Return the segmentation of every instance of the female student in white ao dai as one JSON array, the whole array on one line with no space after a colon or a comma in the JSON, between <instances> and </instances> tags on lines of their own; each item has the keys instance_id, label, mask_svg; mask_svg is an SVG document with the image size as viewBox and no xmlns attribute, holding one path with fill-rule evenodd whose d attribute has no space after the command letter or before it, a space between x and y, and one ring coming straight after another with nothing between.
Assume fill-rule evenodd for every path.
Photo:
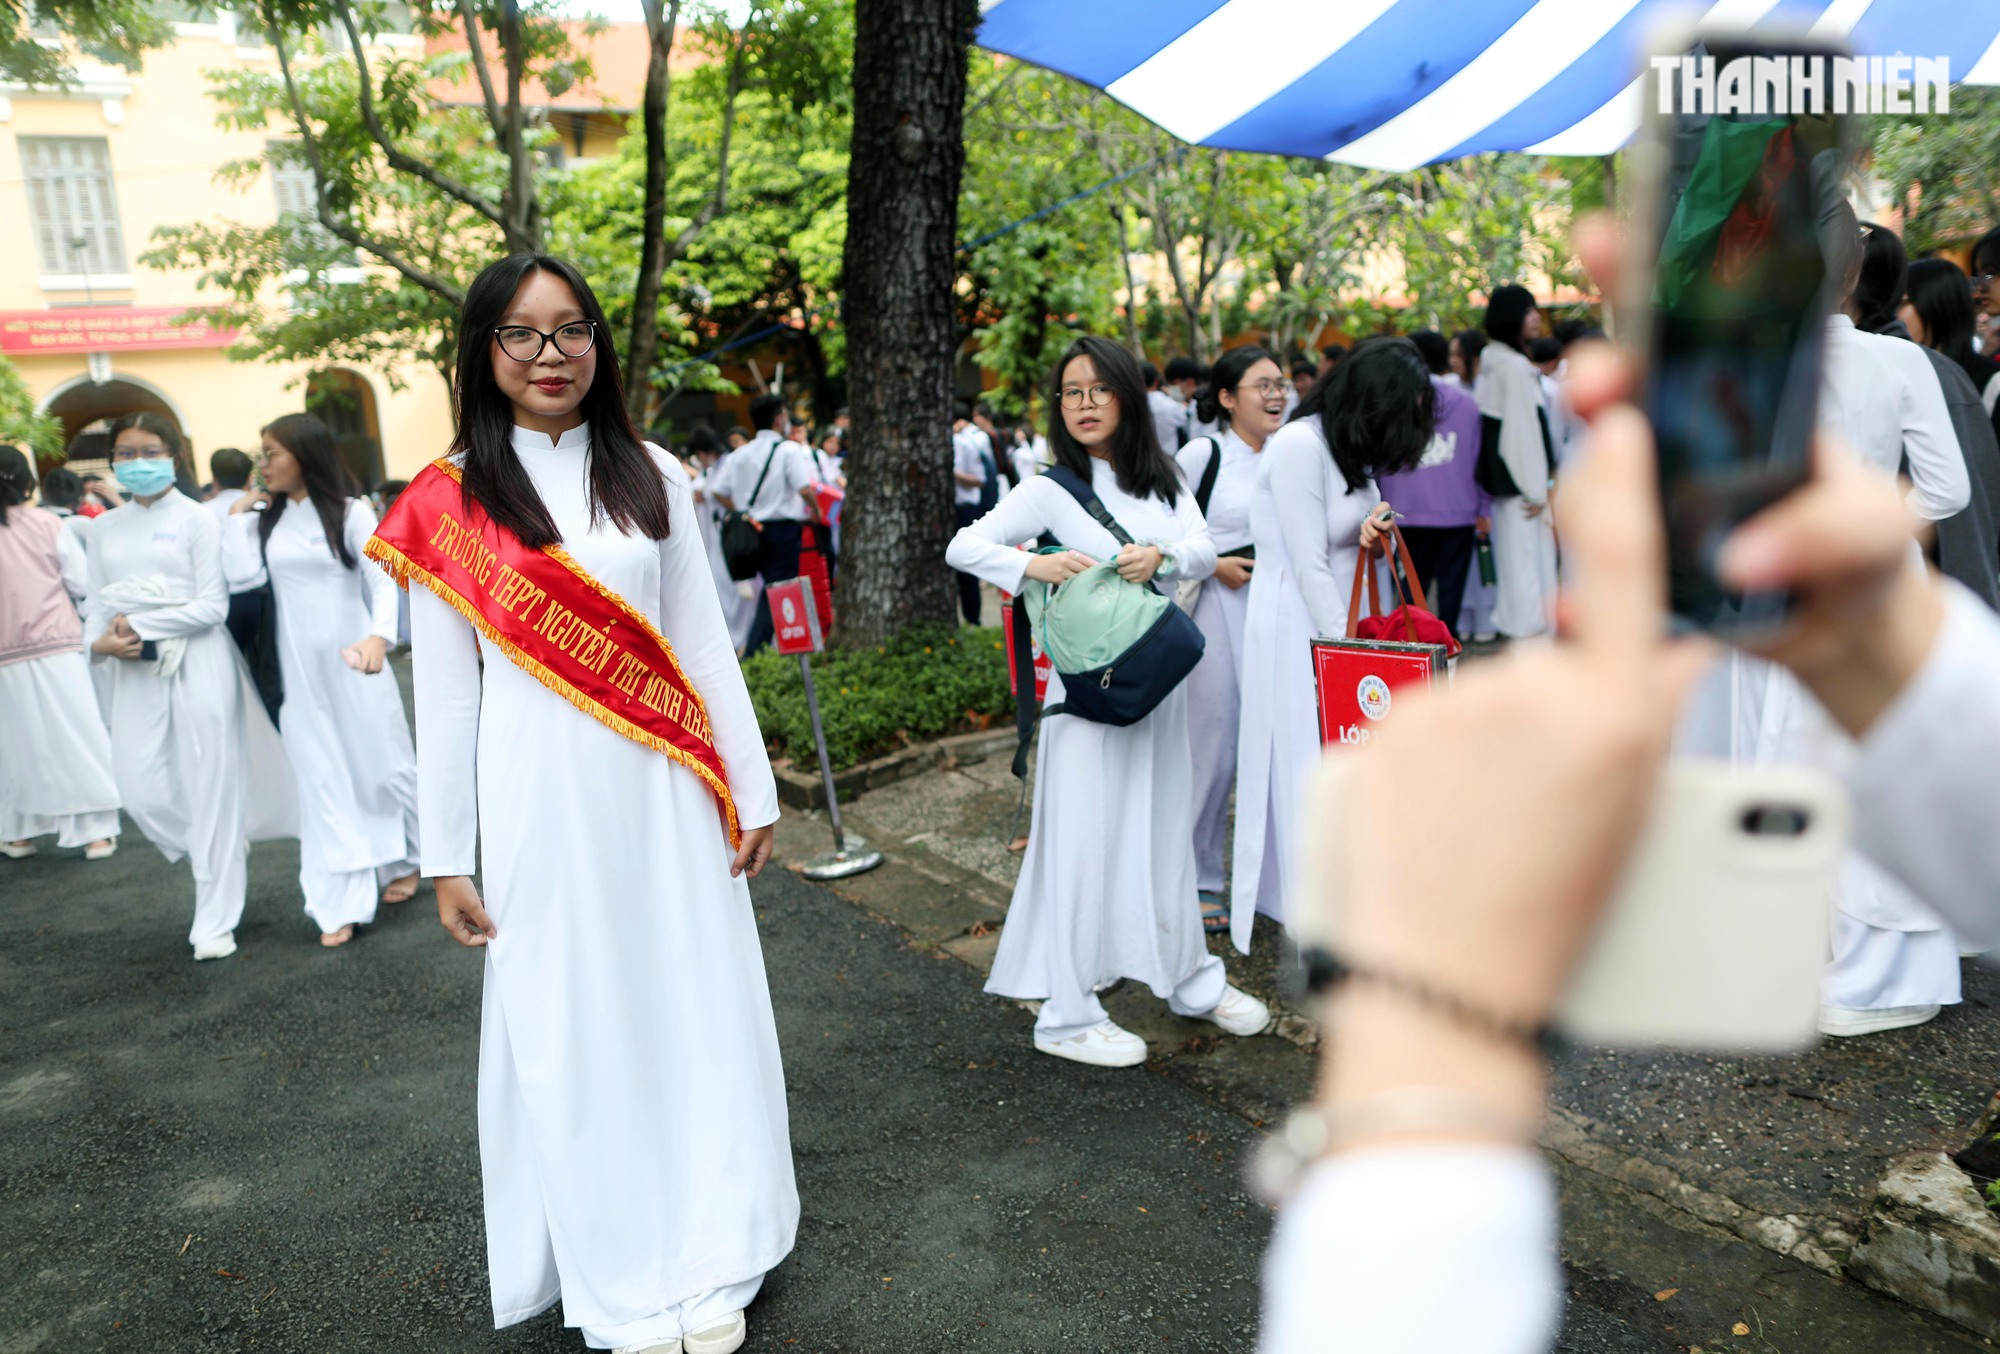
<instances>
[{"instance_id":1,"label":"female student in white ao dai","mask_svg":"<svg viewBox=\"0 0 2000 1354\"><path fill-rule=\"evenodd\" d=\"M1196 889L1186 683L1143 718L1122 728L1061 714L1043 723L1029 841L987 990L998 995L1042 1000L1033 1045L1051 1055L1103 1066L1135 1066L1148 1056L1145 1041L1111 1021L1095 991L1121 977L1143 982L1178 1014L1211 1021L1229 1033L1253 1036L1270 1024L1265 1004L1227 985L1222 963L1206 949ZM1099 559L1116 559L1121 577L1136 583L1207 575L1216 562L1205 524L1175 464L1156 443L1137 362L1117 344L1087 336L1071 345L1052 373L1050 439L1056 462L1086 482L1134 543L1122 547L1054 477L1037 475L956 535L946 563L1016 594L1026 578L1057 585ZM1064 553L1031 555L1014 548L1047 534L1069 548ZM1047 704L1063 700L1060 676L1051 676Z\"/></svg>"},{"instance_id":2,"label":"female student in white ao dai","mask_svg":"<svg viewBox=\"0 0 2000 1354\"><path fill-rule=\"evenodd\" d=\"M1284 923L1285 877L1298 857L1297 832L1306 779L1321 756L1311 648L1314 637L1343 637L1358 554L1372 545L1382 528L1382 505L1372 476L1414 468L1433 437L1435 391L1420 351L1406 338L1363 339L1308 395L1291 421L1273 436L1262 455L1249 513L1259 566L1252 579L1243 648L1243 699L1233 860L1232 936L1240 949L1248 949L1254 910Z\"/></svg>"},{"instance_id":3,"label":"female student in white ao dai","mask_svg":"<svg viewBox=\"0 0 2000 1354\"><path fill-rule=\"evenodd\" d=\"M1194 489L1218 555L1215 574L1202 585L1192 614L1206 641L1203 657L1188 679L1190 744L1195 778L1195 844L1198 882L1205 930L1229 931L1231 918L1222 898L1227 863L1229 799L1235 783L1241 706L1241 659L1250 583L1255 561L1249 511L1263 446L1284 422L1290 385L1275 358L1258 346L1248 345L1226 351L1213 366L1210 387L1198 398L1196 415L1217 431L1192 439L1175 454L1188 486ZM1201 490L1205 482L1210 488L1204 502Z\"/></svg>"},{"instance_id":4,"label":"female student in white ao dai","mask_svg":"<svg viewBox=\"0 0 2000 1354\"><path fill-rule=\"evenodd\" d=\"M224 552L233 592L260 586L268 569L276 600L277 649L285 685L279 727L297 782L300 806L300 884L307 914L320 928L322 945L341 946L375 918L378 889L383 902L405 901L415 893L418 857L415 753L395 676L384 672L385 657L400 625L395 583L361 551L376 525L376 515L343 464L329 428L313 414L293 414L277 420L262 433L264 492L246 496L231 506Z\"/></svg>"},{"instance_id":5,"label":"female student in white ao dai","mask_svg":"<svg viewBox=\"0 0 2000 1354\"><path fill-rule=\"evenodd\" d=\"M490 266L470 287L459 333L457 451L466 488L495 523L530 548L554 544L665 636L688 683L703 699L743 833L733 854L711 787L680 761L613 731L548 688L425 586L411 588L424 874L435 877L441 922L463 945L485 947L485 996L479 1058L479 1135L493 1313L499 1327L523 1321L556 1302L590 1347L641 1353L729 1354L744 1344L747 1308L766 1275L792 1248L799 1217L777 1036L747 882L768 858L777 808L774 777L716 596L687 475L671 455L640 442L626 417L608 323L588 284L570 264L544 255L517 255ZM546 340L530 359L510 357L499 335L526 327ZM593 332L580 354L547 337L581 327ZM473 886L476 856L486 896Z\"/></svg>"}]
</instances>

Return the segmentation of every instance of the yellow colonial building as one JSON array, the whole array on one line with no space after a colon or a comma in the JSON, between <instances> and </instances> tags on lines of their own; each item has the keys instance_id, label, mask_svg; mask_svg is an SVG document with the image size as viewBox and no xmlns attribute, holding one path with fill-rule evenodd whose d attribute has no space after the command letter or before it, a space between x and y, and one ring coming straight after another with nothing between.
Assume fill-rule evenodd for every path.
<instances>
[{"instance_id":1,"label":"yellow colonial building","mask_svg":"<svg viewBox=\"0 0 2000 1354\"><path fill-rule=\"evenodd\" d=\"M261 157L267 142L292 130L275 121L268 135L218 128L206 72L246 68L276 72L275 58L258 30L218 11L212 22L178 22L174 41L147 54L138 73L78 59L75 82L53 90L0 83L0 350L21 369L40 410L60 418L72 461L81 466L104 459L109 421L136 409L163 412L184 431L198 479L206 480L208 454L231 445L255 453L262 425L311 401L333 424L347 459L365 483L412 474L449 445L451 426L448 388L428 364L390 371L230 359L231 333L172 322L190 308L224 299L196 288L197 273L152 271L139 262L156 228L219 219L266 226L282 212L311 212L314 189L303 168L270 168L246 189L216 181L224 163ZM536 111L565 134L552 159L575 161L613 148L637 93L631 86L630 25L597 38L599 79ZM387 50L412 51L422 39L390 32L375 40ZM643 86L643 28L639 29L637 79ZM456 103L455 90L440 88L442 100Z\"/></svg>"}]
</instances>

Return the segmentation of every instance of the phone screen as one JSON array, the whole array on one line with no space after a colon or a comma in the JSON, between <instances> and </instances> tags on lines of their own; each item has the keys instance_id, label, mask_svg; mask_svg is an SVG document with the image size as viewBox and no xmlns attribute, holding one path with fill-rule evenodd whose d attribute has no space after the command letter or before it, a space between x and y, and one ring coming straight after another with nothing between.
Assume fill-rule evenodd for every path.
<instances>
[{"instance_id":1,"label":"phone screen","mask_svg":"<svg viewBox=\"0 0 2000 1354\"><path fill-rule=\"evenodd\" d=\"M1846 117L1826 111L1719 113L1680 88L1671 99L1675 112L1657 115L1651 169L1663 178L1651 194L1656 255L1647 361L1647 406L1657 439L1659 475L1668 534L1671 607L1681 621L1716 633L1765 628L1782 620L1789 600L1782 594L1741 594L1722 587L1713 567L1722 544L1734 527L1803 483L1809 474L1826 318L1843 279L1831 278L1822 230L1823 210L1841 193ZM1739 59L1824 59L1832 52L1712 43L1693 49L1723 71ZM1689 67L1658 77L1684 86Z\"/></svg>"}]
</instances>

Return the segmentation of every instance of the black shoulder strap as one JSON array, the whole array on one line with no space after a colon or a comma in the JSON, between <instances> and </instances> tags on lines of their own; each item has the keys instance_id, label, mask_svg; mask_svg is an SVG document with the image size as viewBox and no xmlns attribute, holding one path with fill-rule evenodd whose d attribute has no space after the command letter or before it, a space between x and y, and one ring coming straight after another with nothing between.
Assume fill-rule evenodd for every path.
<instances>
[{"instance_id":1,"label":"black shoulder strap","mask_svg":"<svg viewBox=\"0 0 2000 1354\"><path fill-rule=\"evenodd\" d=\"M773 444L758 478L749 497L739 510L747 514L761 490L776 454L782 445L782 440Z\"/></svg>"},{"instance_id":2,"label":"black shoulder strap","mask_svg":"<svg viewBox=\"0 0 2000 1354\"><path fill-rule=\"evenodd\" d=\"M1111 515L1089 484L1069 468L1058 465L1045 472L1046 476L1053 479L1083 506L1090 516L1106 529L1120 545L1134 544L1133 539Z\"/></svg>"},{"instance_id":3,"label":"black shoulder strap","mask_svg":"<svg viewBox=\"0 0 2000 1354\"><path fill-rule=\"evenodd\" d=\"M1014 678L1017 733L1017 746L1011 772L1025 783L1029 750L1036 727L1035 677L1030 626L1024 595L1016 595L1012 601L1012 650L1010 657Z\"/></svg>"},{"instance_id":4,"label":"black shoulder strap","mask_svg":"<svg viewBox=\"0 0 2000 1354\"><path fill-rule=\"evenodd\" d=\"M1218 437L1211 437L1204 439L1210 442L1212 450L1195 493L1197 504L1205 516L1217 481L1222 453L1222 445Z\"/></svg>"}]
</instances>

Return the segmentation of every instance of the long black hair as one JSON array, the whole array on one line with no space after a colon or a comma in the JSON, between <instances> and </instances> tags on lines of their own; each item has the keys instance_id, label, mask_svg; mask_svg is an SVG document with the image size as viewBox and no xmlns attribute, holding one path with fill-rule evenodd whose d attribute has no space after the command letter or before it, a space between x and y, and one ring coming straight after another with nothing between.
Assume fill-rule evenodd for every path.
<instances>
[{"instance_id":1,"label":"long black hair","mask_svg":"<svg viewBox=\"0 0 2000 1354\"><path fill-rule=\"evenodd\" d=\"M1359 341L1342 361L1312 387L1293 416L1295 420L1317 416L1332 458L1350 493L1361 488L1371 478L1415 469L1434 435L1435 391L1427 364L1415 344L1403 337L1379 334Z\"/></svg>"},{"instance_id":2,"label":"long black hair","mask_svg":"<svg viewBox=\"0 0 2000 1354\"><path fill-rule=\"evenodd\" d=\"M608 518L622 530L658 540L668 536L668 500L661 472L627 415L618 361L606 315L583 275L568 261L542 253L520 253L503 258L484 269L469 286L460 317L454 388L456 434L450 451L463 454L462 491L496 522L532 549L559 543L563 538L512 447L513 406L497 386L492 372L495 335L517 291L532 271L550 273L567 284L595 334L596 373L578 408L592 436L589 486L593 524Z\"/></svg>"},{"instance_id":3,"label":"long black hair","mask_svg":"<svg viewBox=\"0 0 2000 1354\"><path fill-rule=\"evenodd\" d=\"M83 496L84 488L81 478L64 466L58 466L43 474L41 485L41 499L44 506L73 512Z\"/></svg>"},{"instance_id":4,"label":"long black hair","mask_svg":"<svg viewBox=\"0 0 2000 1354\"><path fill-rule=\"evenodd\" d=\"M193 479L184 438L173 420L157 412L147 410L124 414L112 424L109 434L113 445L121 432L134 428L155 434L169 450L175 469L175 487L187 496L194 497L199 491Z\"/></svg>"},{"instance_id":5,"label":"long black hair","mask_svg":"<svg viewBox=\"0 0 2000 1354\"><path fill-rule=\"evenodd\" d=\"M1854 297L1857 328L1872 333L1881 333L1897 324L1897 311L1904 296L1909 263L1901 239L1895 232L1874 223L1862 223L1859 228L1862 246L1862 257Z\"/></svg>"},{"instance_id":6,"label":"long black hair","mask_svg":"<svg viewBox=\"0 0 2000 1354\"><path fill-rule=\"evenodd\" d=\"M338 452L331 430L319 417L305 412L281 416L260 431L290 453L299 467L307 495L320 520L327 545L335 558L345 567L352 570L359 562L345 540L345 518L349 501L360 494L360 487ZM261 540L266 544L289 503L288 495L276 494L260 516L258 528Z\"/></svg>"},{"instance_id":7,"label":"long black hair","mask_svg":"<svg viewBox=\"0 0 2000 1354\"><path fill-rule=\"evenodd\" d=\"M1484 332L1494 340L1519 351L1523 348L1523 331L1527 316L1536 307L1532 293L1518 284L1505 284L1494 289L1490 297L1483 323Z\"/></svg>"},{"instance_id":8,"label":"long black hair","mask_svg":"<svg viewBox=\"0 0 2000 1354\"><path fill-rule=\"evenodd\" d=\"M1119 422L1111 437L1111 462L1119 489L1140 499L1156 497L1175 505L1182 487L1179 467L1160 445L1148 405L1146 385L1138 360L1120 345L1094 335L1076 339L1053 365L1048 386L1049 431L1048 440L1056 462L1089 483L1092 475L1092 457L1067 429L1061 405L1062 376L1069 364L1081 356L1089 358L1097 371L1097 382L1110 388L1119 408Z\"/></svg>"},{"instance_id":9,"label":"long black hair","mask_svg":"<svg viewBox=\"0 0 2000 1354\"><path fill-rule=\"evenodd\" d=\"M1262 347L1252 344L1233 348L1223 353L1211 367L1208 383L1197 397L1196 412L1200 421L1226 427L1230 421L1230 411L1221 404L1219 394L1225 390L1234 392L1250 369L1262 361L1277 361L1275 356Z\"/></svg>"},{"instance_id":10,"label":"long black hair","mask_svg":"<svg viewBox=\"0 0 2000 1354\"><path fill-rule=\"evenodd\" d=\"M1975 310L1968 277L1949 259L1928 258L1911 262L1907 277L1907 299L1920 318L1926 332L1926 344L1967 371L1980 390L1992 377L1994 367L1973 350L1972 341L1975 325Z\"/></svg>"},{"instance_id":11,"label":"long black hair","mask_svg":"<svg viewBox=\"0 0 2000 1354\"><path fill-rule=\"evenodd\" d=\"M1468 384L1476 380L1483 350L1487 343L1486 336L1476 329L1466 329L1455 335L1451 341L1458 345L1462 363L1465 368L1465 380ZM1447 349L1447 368L1449 354Z\"/></svg>"},{"instance_id":12,"label":"long black hair","mask_svg":"<svg viewBox=\"0 0 2000 1354\"><path fill-rule=\"evenodd\" d=\"M6 525L9 508L26 503L28 492L34 485L32 470L25 455L19 448L9 445L0 445L0 526Z\"/></svg>"}]
</instances>

